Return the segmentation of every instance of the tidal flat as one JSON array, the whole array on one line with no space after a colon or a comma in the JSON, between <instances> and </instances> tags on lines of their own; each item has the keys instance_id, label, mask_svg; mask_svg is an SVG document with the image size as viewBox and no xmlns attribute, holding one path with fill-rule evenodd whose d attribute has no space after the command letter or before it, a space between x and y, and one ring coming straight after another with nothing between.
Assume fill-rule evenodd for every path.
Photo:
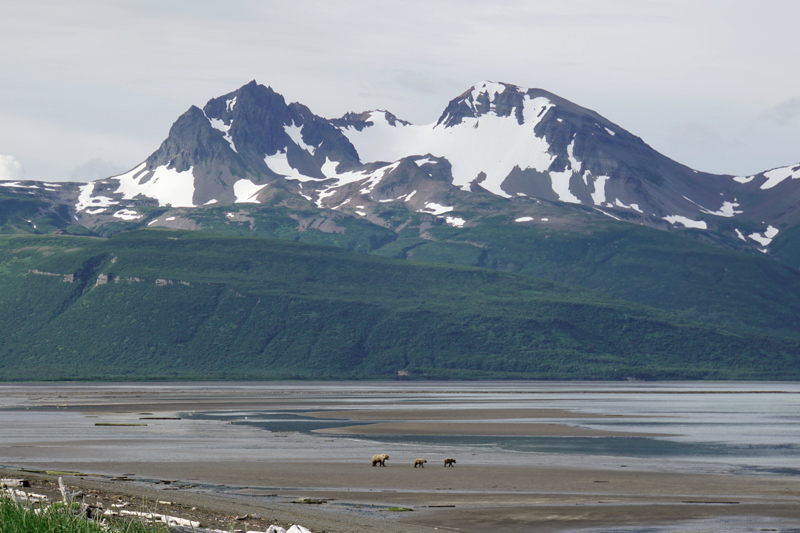
<instances>
[{"instance_id":1,"label":"tidal flat","mask_svg":"<svg viewBox=\"0 0 800 533\"><path fill-rule=\"evenodd\" d=\"M314 531L409 533L447 530L473 532L583 531L797 531L800 525L800 383L356 382L199 382L187 383L0 383L0 467L11 473L21 469L67 473L70 482L163 500L273 517L278 521L299 523ZM370 458L379 452L390 455L385 467L372 467ZM442 466L445 457L457 459L453 469ZM412 467L417 458L427 459L424 469ZM326 503L298 504L300 497Z\"/></svg>"}]
</instances>

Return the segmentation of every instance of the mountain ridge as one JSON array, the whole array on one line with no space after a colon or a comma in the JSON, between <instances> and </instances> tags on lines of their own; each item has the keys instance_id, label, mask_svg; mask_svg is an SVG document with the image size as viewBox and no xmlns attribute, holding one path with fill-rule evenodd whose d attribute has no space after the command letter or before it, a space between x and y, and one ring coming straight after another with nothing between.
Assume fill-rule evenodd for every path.
<instances>
[{"instance_id":1,"label":"mountain ridge","mask_svg":"<svg viewBox=\"0 0 800 533\"><path fill-rule=\"evenodd\" d=\"M721 242L737 240L763 252L780 232L800 223L797 201L800 165L775 168L753 176L729 176L697 172L658 153L637 137L597 114L541 89L525 89L509 84L479 82L449 103L435 123L418 127L386 111L350 113L332 121L317 116L300 103L287 103L278 93L253 81L237 90L209 101L203 109L193 108L179 119L164 144L146 162L147 171L107 179L104 183L127 180L145 197L156 198L161 206L186 207L217 203L257 202L266 188L277 186L315 203L319 208L350 209L344 203L348 198L353 206L376 201L368 195L374 186L397 172L397 167L403 159L431 167L447 162L450 166L435 172L440 175L450 173L450 184L464 191L488 192L504 198L525 197L586 207L601 215L662 229L699 229ZM151 179L179 181L188 189L188 171L193 179L192 201L176 200L152 191ZM456 192L439 190L428 198L418 197L410 208L423 211L428 202L449 207L443 196ZM405 201L399 197L376 200ZM420 173L404 165L405 172Z\"/></svg>"},{"instance_id":2,"label":"mountain ridge","mask_svg":"<svg viewBox=\"0 0 800 533\"><path fill-rule=\"evenodd\" d=\"M658 153L639 138L596 113L542 90L481 81L448 103L436 122L418 127L385 110L350 113L331 121L253 81L200 107L193 106L176 121L167 138L153 154L128 173L87 183L0 182L0 231L7 233L66 233L111 236L131 229L158 228L205 231L230 236L258 236L337 246L390 257L506 270L594 289L698 319L782 336L797 337L798 302L794 293L800 266L800 200L800 167L792 166L743 177L701 174Z\"/></svg>"}]
</instances>

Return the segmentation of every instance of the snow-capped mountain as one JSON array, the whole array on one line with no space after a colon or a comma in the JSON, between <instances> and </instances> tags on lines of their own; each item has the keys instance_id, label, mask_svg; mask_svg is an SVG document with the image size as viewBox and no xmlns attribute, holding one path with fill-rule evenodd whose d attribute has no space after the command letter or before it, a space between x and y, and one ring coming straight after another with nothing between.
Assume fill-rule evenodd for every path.
<instances>
[{"instance_id":1,"label":"snow-capped mountain","mask_svg":"<svg viewBox=\"0 0 800 533\"><path fill-rule=\"evenodd\" d=\"M360 165L357 153L347 139L327 121L316 116L299 103L287 105L282 96L270 89L252 82L232 93L210 100L202 110L193 106L176 121L160 148L141 164L125 174L87 184L83 190L77 209L88 214L99 214L101 208L121 205L140 196L154 200L160 205L183 207L253 201L266 184L279 180L325 180L322 169L325 164L350 168Z\"/></svg>"},{"instance_id":2,"label":"snow-capped mountain","mask_svg":"<svg viewBox=\"0 0 800 533\"><path fill-rule=\"evenodd\" d=\"M723 176L694 171L654 151L644 141L598 114L545 91L492 82L479 82L450 102L436 122L416 126L385 111L350 113L333 121L318 116L299 103L290 103L270 88L252 82L231 93L211 100L201 109L193 106L175 122L162 146L138 166L125 174L82 185L75 203L75 219L88 227L110 220L145 220L141 205L183 207L268 202L277 195L320 208L337 210L381 225L378 208L387 204L444 218L453 227L474 224L475 198L489 193L518 213L517 220L547 225L548 220L527 215L541 203L658 228L705 230L717 240L740 241L764 251L781 230L800 224L800 165L776 169L753 176ZM473 212L473 218L459 213Z\"/></svg>"},{"instance_id":3,"label":"snow-capped mountain","mask_svg":"<svg viewBox=\"0 0 800 533\"><path fill-rule=\"evenodd\" d=\"M521 88L508 84L481 82L450 102L438 121L429 125L417 126L398 120L388 113L376 112L335 120L362 157L371 160L392 161L415 154L429 153L447 160L452 165L452 184L464 190L481 189L502 197L522 196L586 206L611 217L658 227L669 225L705 230L732 231L740 239L765 247L777 233L778 224L798 225L797 199L800 185L784 184L781 191L767 191L788 178L800 178L800 166L780 168L754 176L744 177L722 176L695 171L656 152L640 139L594 112L542 90ZM742 220L741 228L727 219Z\"/></svg>"}]
</instances>

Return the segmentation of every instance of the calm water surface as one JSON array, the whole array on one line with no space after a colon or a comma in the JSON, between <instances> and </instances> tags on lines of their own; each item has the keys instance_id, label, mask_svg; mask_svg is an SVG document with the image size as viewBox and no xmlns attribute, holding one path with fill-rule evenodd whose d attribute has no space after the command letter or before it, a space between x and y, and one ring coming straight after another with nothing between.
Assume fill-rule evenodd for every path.
<instances>
[{"instance_id":1,"label":"calm water surface","mask_svg":"<svg viewBox=\"0 0 800 533\"><path fill-rule=\"evenodd\" d=\"M800 383L613 383L537 382L356 383L5 384L0 386L0 463L79 461L86 455L111 461L138 460L155 456L181 460L233 457L298 459L313 450L317 457L361 461L380 443L381 449L403 453L440 447L471 457L473 462L609 466L627 466L660 471L700 471L751 474L800 475ZM587 418L512 420L518 423L561 423L593 429L665 435L656 437L459 437L337 436L314 434L312 430L343 425L338 421L304 418L304 412L328 409L440 409L444 407L468 413L472 409L541 408L567 410L587 414ZM148 421L148 428L95 427L95 422L137 422L125 409L125 404L224 400L231 398L278 398L285 404L277 409L205 409L200 401L197 409L180 411L182 422ZM91 415L81 410L103 403L116 405L104 413ZM599 414L612 416L604 418L588 417Z\"/></svg>"}]
</instances>

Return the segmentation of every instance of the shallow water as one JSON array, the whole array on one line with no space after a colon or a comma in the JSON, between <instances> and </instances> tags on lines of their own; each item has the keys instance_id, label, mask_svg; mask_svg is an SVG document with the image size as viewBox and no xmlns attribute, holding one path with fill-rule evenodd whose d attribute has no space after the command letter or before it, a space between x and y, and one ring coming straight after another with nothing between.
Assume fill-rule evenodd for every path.
<instances>
[{"instance_id":1,"label":"shallow water","mask_svg":"<svg viewBox=\"0 0 800 533\"><path fill-rule=\"evenodd\" d=\"M531 465L618 469L624 465L630 470L798 477L800 468L800 383L538 383L534 382L440 383L112 383L0 384L0 465L54 469L60 465L187 461L301 461L311 454L320 461L362 463L378 449L395 457L442 453L462 457L471 464ZM312 433L317 429L356 425L360 422L307 418L305 412L329 410L420 410L448 408L459 414L452 421L469 421L469 410L523 408L564 410L585 413L586 417L502 420L515 423L553 423L626 433L658 433L656 437L515 437L335 435ZM677 525L584 530L584 533L685 531L704 532L798 531L796 522L752 517L695 520ZM267 495L277 488L193 483L198 490L250 497ZM140 420L156 416L179 416L181 420ZM148 424L144 426L100 426L96 424Z\"/></svg>"},{"instance_id":2,"label":"shallow water","mask_svg":"<svg viewBox=\"0 0 800 533\"><path fill-rule=\"evenodd\" d=\"M800 385L793 383L690 383L650 384L564 383L462 384L460 390L449 384L385 385L386 395L380 395L380 385L362 386L362 393L373 395L371 400L356 398L359 403L376 405L379 409L439 409L446 403L448 408L464 412L474 408L489 409L522 408L561 409L584 413L610 415L611 419L585 418L513 419L515 423L557 423L618 432L664 434L658 437L550 437L350 436L354 439L409 446L429 446L481 448L481 461L493 462L512 453L527 456L524 462L535 461L534 455L568 456L586 461L617 459L651 460L655 469L681 471L701 468L716 472L757 473L800 475ZM197 419L215 419L274 432L299 432L314 437L310 431L340 426L343 422L310 419L302 416L304 410L248 410L227 412L196 412ZM336 386L328 385L316 392L336 393ZM370 409L371 405L361 405L360 409ZM493 451L498 457L488 457Z\"/></svg>"},{"instance_id":3,"label":"shallow water","mask_svg":"<svg viewBox=\"0 0 800 533\"><path fill-rule=\"evenodd\" d=\"M627 465L648 470L686 472L767 473L794 476L800 473L800 383L555 383L551 382L425 383L250 383L0 384L0 463L83 460L88 457L125 462L164 457L173 460L193 460L215 457L244 459L268 456L289 460L301 458L311 450L321 459L361 461L381 442L381 450L404 452L442 447L483 463ZM658 437L432 437L315 435L312 430L359 423L305 418L308 411L351 409L440 409L444 407L467 414L472 409L540 408L568 410L587 414L587 418L513 419L515 423L557 423L601 430L664 434ZM180 411L181 421L141 420L128 406L140 403L197 405L198 409ZM282 401L280 408L226 408L221 402L231 400ZM147 427L96 427L95 423L148 423ZM106 408L94 415L82 411L98 403ZM589 414L613 415L605 418L591 418Z\"/></svg>"}]
</instances>

